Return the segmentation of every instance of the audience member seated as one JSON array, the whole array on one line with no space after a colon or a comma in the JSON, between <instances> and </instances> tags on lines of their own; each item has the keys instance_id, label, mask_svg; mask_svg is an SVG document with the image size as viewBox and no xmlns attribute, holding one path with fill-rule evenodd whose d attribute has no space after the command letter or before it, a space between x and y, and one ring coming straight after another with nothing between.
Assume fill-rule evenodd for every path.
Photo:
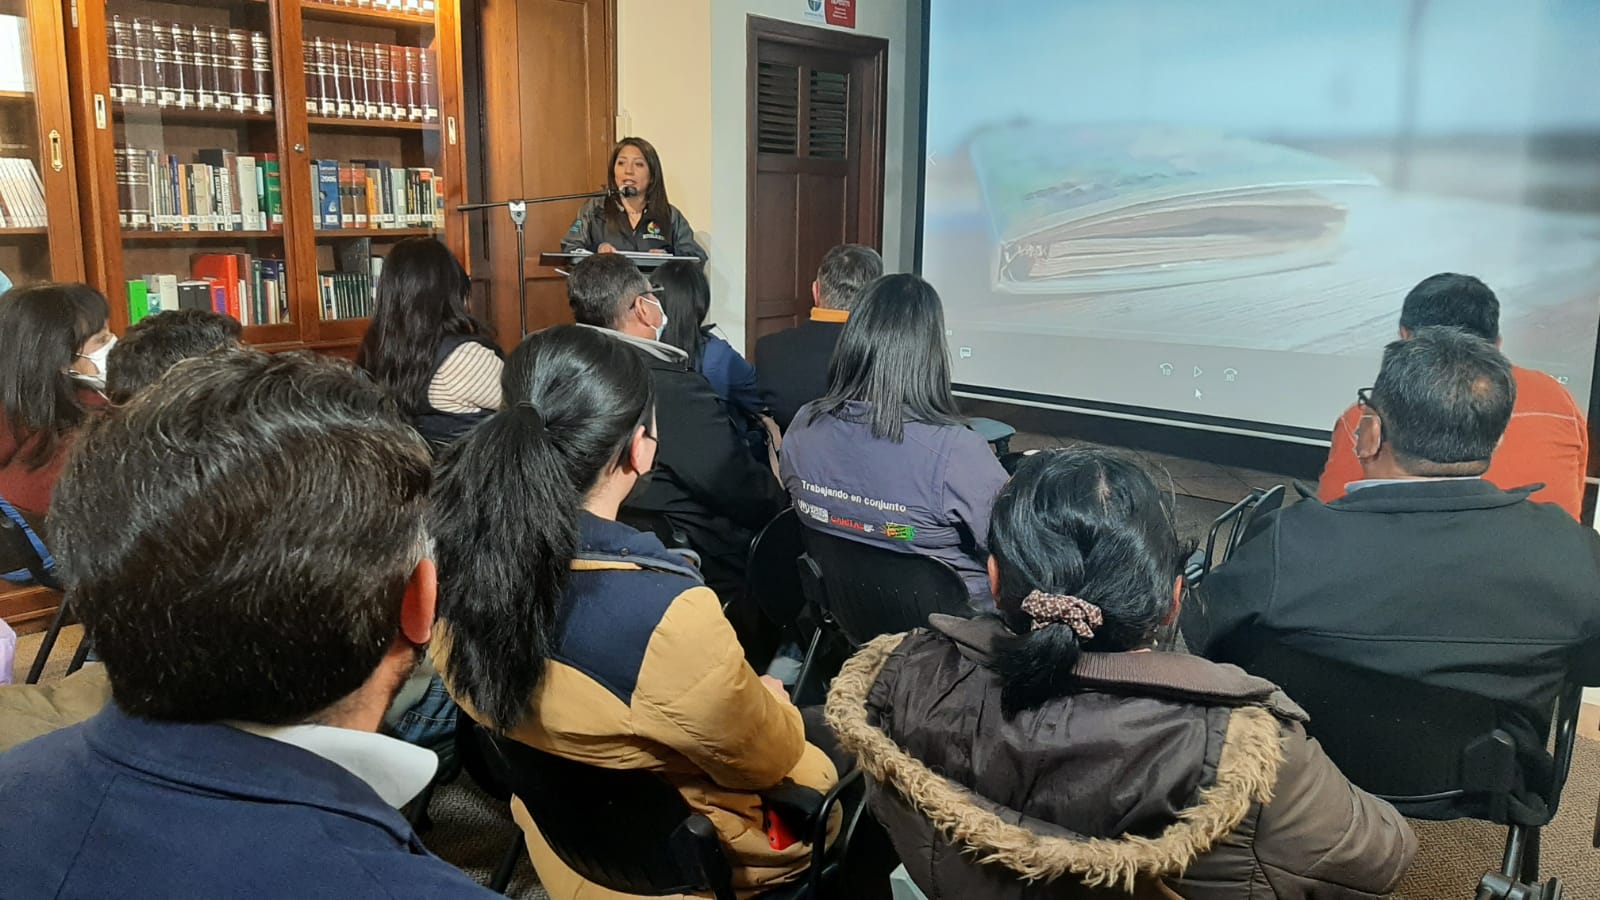
<instances>
[{"instance_id":1,"label":"audience member seated","mask_svg":"<svg viewBox=\"0 0 1600 900\"><path fill-rule=\"evenodd\" d=\"M0 296L0 381L0 497L36 522L48 512L52 490L77 431L86 421L92 409L106 405L100 390L108 352L115 341L107 329L108 306L102 294L82 284L45 284L11 290Z\"/></svg>"},{"instance_id":2,"label":"audience member seated","mask_svg":"<svg viewBox=\"0 0 1600 900\"><path fill-rule=\"evenodd\" d=\"M130 327L109 354L106 393L112 403L123 404L160 379L173 365L182 360L206 355L218 349L238 347L242 324L237 319L208 310L180 309L146 317Z\"/></svg>"},{"instance_id":3,"label":"audience member seated","mask_svg":"<svg viewBox=\"0 0 1600 900\"><path fill-rule=\"evenodd\" d=\"M828 723L881 788L868 795L912 878L928 897L1009 898L1117 894L1196 898L1369 896L1393 890L1415 854L1416 840L1396 809L1352 786L1303 730L1304 714L1271 683L1196 657L1150 650L1157 630L1178 613L1183 556L1164 494L1135 462L1101 450L1043 452L1025 459L995 505L988 570L1000 615L967 620L934 615L929 629L880 638L864 647L836 679L827 705ZM1060 880L1048 890L1028 882Z\"/></svg>"},{"instance_id":4,"label":"audience member seated","mask_svg":"<svg viewBox=\"0 0 1600 900\"><path fill-rule=\"evenodd\" d=\"M1589 453L1586 421L1570 393L1554 378L1543 372L1512 366L1517 392L1510 422L1483 478L1506 491L1528 485L1543 485L1530 496L1533 501L1557 504L1575 519L1581 519L1585 476ZM1457 327L1500 346L1499 301L1491 289L1474 276L1445 273L1425 278L1405 297L1400 317L1399 338L1408 339L1420 328L1435 326ZM1328 503L1345 495L1347 483L1362 479L1362 468L1355 452L1355 431L1363 414L1359 405L1351 405L1334 425L1331 448L1319 487L1319 497Z\"/></svg>"},{"instance_id":5,"label":"audience member seated","mask_svg":"<svg viewBox=\"0 0 1600 900\"><path fill-rule=\"evenodd\" d=\"M801 406L821 397L828 389L829 361L860 290L883 275L883 262L877 251L859 244L842 244L831 249L823 259L811 288L814 305L807 320L795 327L761 337L755 344L755 365L759 389L779 427L786 431Z\"/></svg>"},{"instance_id":6,"label":"audience member seated","mask_svg":"<svg viewBox=\"0 0 1600 900\"><path fill-rule=\"evenodd\" d=\"M984 547L992 504L1008 475L983 437L966 427L952 395L942 307L935 289L915 275L890 275L862 290L832 358L827 394L800 409L785 437L780 473L804 524L863 542L943 559L961 573L975 599L990 605Z\"/></svg>"},{"instance_id":7,"label":"audience member seated","mask_svg":"<svg viewBox=\"0 0 1600 900\"><path fill-rule=\"evenodd\" d=\"M738 422L754 421L766 413L766 408L757 389L755 370L728 342L714 332L716 325L704 323L710 307L710 286L701 265L690 261L674 261L659 266L651 275L667 324L660 340L686 352L689 366L704 376Z\"/></svg>"},{"instance_id":8,"label":"audience member seated","mask_svg":"<svg viewBox=\"0 0 1600 900\"><path fill-rule=\"evenodd\" d=\"M623 504L622 520L655 532L673 546L686 546L699 554L706 582L730 605L729 612L755 659L768 655L754 645L774 642L767 636L758 642L755 633L766 625L758 610L742 602L748 546L756 531L788 504L774 473L751 456L741 430L728 415L707 380L689 367L684 352L657 339L667 319L650 283L630 261L618 254L598 254L575 265L566 285L577 323L616 332L648 369L658 408L660 442L653 472Z\"/></svg>"},{"instance_id":9,"label":"audience member seated","mask_svg":"<svg viewBox=\"0 0 1600 900\"><path fill-rule=\"evenodd\" d=\"M800 876L810 849L801 842L777 851L768 844L759 792L787 779L826 791L836 772L824 753L806 742L801 716L775 680L758 678L722 612L690 559L616 520L620 505L651 470L659 444L651 373L634 345L601 330L559 325L526 338L509 358L504 382L509 405L448 451L441 460L432 520L441 576L440 619L432 656L463 710L486 727L549 753L608 768L655 770L680 787L689 805L714 823L734 864L741 897ZM555 900L619 896L583 880L555 856L518 800L512 804L540 880Z\"/></svg>"},{"instance_id":10,"label":"audience member seated","mask_svg":"<svg viewBox=\"0 0 1600 900\"><path fill-rule=\"evenodd\" d=\"M431 445L449 444L500 406L501 351L484 336L485 328L467 311L470 281L463 267L443 244L432 238L413 238L397 242L386 258L378 284L374 314L356 355L356 363L390 391L403 412Z\"/></svg>"},{"instance_id":11,"label":"audience member seated","mask_svg":"<svg viewBox=\"0 0 1600 900\"><path fill-rule=\"evenodd\" d=\"M1376 672L1479 695L1503 705L1501 727L1514 737L1527 771L1548 770L1546 743L1553 703L1573 661L1584 665L1569 676L1596 685L1600 628L1600 537L1554 505L1528 502L1530 487L1504 491L1481 477L1514 409L1514 369L1489 341L1456 329L1425 328L1387 346L1375 385L1359 393L1362 411L1353 442L1364 473L1344 497L1325 505L1311 498L1268 515L1227 561L1207 576L1184 630L1190 647L1209 658L1249 667L1258 650L1270 641Z\"/></svg>"},{"instance_id":12,"label":"audience member seated","mask_svg":"<svg viewBox=\"0 0 1600 900\"><path fill-rule=\"evenodd\" d=\"M270 355L241 350L179 365L150 393L85 432L56 490L54 523L65 583L109 674L113 703L92 719L26 743L0 756L0 866L7 894L30 897L449 897L492 896L427 851L397 810L429 781L437 761L432 754L372 732L431 635L436 579L423 520L431 480L428 450L381 390L343 364L306 354Z\"/></svg>"}]
</instances>

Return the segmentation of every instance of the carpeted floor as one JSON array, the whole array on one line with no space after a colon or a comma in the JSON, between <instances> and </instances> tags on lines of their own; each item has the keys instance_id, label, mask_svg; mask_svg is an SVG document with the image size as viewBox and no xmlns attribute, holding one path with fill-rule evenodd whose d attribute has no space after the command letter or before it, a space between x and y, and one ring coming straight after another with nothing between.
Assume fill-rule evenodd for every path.
<instances>
[{"instance_id":1,"label":"carpeted floor","mask_svg":"<svg viewBox=\"0 0 1600 900\"><path fill-rule=\"evenodd\" d=\"M425 843L440 856L486 884L513 842L521 840L505 806L479 791L466 775L436 792L430 811L435 826L424 835ZM1600 740L1579 739L1559 816L1543 833L1542 874L1561 876L1569 898L1600 898L1600 852L1591 845L1600 786ZM1469 821L1445 823L1413 822L1422 848L1397 897L1407 900L1456 900L1472 896L1482 872L1498 866L1504 843L1505 829L1483 823ZM530 900L546 898L524 856L518 867L507 895ZM46 670L45 680L60 678L82 631L76 627L65 630ZM38 647L39 634L20 637L14 679L20 682Z\"/></svg>"}]
</instances>

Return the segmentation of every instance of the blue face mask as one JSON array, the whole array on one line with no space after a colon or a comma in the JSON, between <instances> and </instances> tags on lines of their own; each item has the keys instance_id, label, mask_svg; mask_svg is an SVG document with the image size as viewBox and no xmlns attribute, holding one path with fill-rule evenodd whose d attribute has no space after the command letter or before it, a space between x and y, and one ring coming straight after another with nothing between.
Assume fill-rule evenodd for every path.
<instances>
[{"instance_id":1,"label":"blue face mask","mask_svg":"<svg viewBox=\"0 0 1600 900\"><path fill-rule=\"evenodd\" d=\"M0 294L3 294L13 286L13 282L6 276L4 272L0 272Z\"/></svg>"}]
</instances>

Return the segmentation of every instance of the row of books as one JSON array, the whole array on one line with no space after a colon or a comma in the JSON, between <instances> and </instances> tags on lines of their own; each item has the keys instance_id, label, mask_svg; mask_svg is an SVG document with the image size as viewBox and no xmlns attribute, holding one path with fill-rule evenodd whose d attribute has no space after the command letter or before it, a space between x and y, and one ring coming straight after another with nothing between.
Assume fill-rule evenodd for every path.
<instances>
[{"instance_id":1,"label":"row of books","mask_svg":"<svg viewBox=\"0 0 1600 900\"><path fill-rule=\"evenodd\" d=\"M343 272L332 271L319 273L320 316L324 320L370 317L374 310L376 275L359 272ZM381 257L374 257L375 263L381 263Z\"/></svg>"},{"instance_id":2,"label":"row of books","mask_svg":"<svg viewBox=\"0 0 1600 900\"><path fill-rule=\"evenodd\" d=\"M38 170L32 160L12 157L0 157L0 228L31 228L44 227L49 223L43 187Z\"/></svg>"},{"instance_id":3,"label":"row of books","mask_svg":"<svg viewBox=\"0 0 1600 900\"><path fill-rule=\"evenodd\" d=\"M316 5L339 6L395 12L404 12L424 14L432 14L436 8L436 0L317 0Z\"/></svg>"},{"instance_id":4,"label":"row of books","mask_svg":"<svg viewBox=\"0 0 1600 900\"><path fill-rule=\"evenodd\" d=\"M315 192L313 199L318 212L317 229L444 228L444 181L429 167L407 168L376 159L364 159L344 163L334 160L317 160L310 165Z\"/></svg>"},{"instance_id":5,"label":"row of books","mask_svg":"<svg viewBox=\"0 0 1600 900\"><path fill-rule=\"evenodd\" d=\"M208 253L192 257L190 275L187 279L171 273L150 274L127 282L129 322L136 322L148 315L176 309L205 309L233 317L245 325L277 324L291 321L285 263L282 259L257 258L247 254Z\"/></svg>"},{"instance_id":6,"label":"row of books","mask_svg":"<svg viewBox=\"0 0 1600 900\"><path fill-rule=\"evenodd\" d=\"M115 151L120 226L127 230L182 231L271 231L283 227L281 176L277 154L239 155L223 148L197 150L195 163L182 163L177 156L150 149L121 145Z\"/></svg>"},{"instance_id":7,"label":"row of books","mask_svg":"<svg viewBox=\"0 0 1600 900\"><path fill-rule=\"evenodd\" d=\"M265 32L113 15L107 26L112 100L125 104L155 107L230 110L236 112L272 113L273 106L272 64L269 40Z\"/></svg>"},{"instance_id":8,"label":"row of books","mask_svg":"<svg viewBox=\"0 0 1600 900\"><path fill-rule=\"evenodd\" d=\"M440 113L435 53L426 48L314 37L303 43L308 114L329 117L420 122L436 122Z\"/></svg>"}]
</instances>

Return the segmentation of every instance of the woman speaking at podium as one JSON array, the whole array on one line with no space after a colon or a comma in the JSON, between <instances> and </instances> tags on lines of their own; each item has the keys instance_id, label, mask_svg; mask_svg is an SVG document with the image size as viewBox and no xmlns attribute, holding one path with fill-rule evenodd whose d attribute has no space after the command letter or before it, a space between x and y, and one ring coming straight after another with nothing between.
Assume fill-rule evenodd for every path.
<instances>
[{"instance_id":1,"label":"woman speaking at podium","mask_svg":"<svg viewBox=\"0 0 1600 900\"><path fill-rule=\"evenodd\" d=\"M694 240L692 228L680 212L669 204L659 157L651 144L641 138L627 136L617 143L611 155L609 196L591 199L583 208L560 244L564 252L643 252L696 257L703 263L709 256Z\"/></svg>"}]
</instances>

